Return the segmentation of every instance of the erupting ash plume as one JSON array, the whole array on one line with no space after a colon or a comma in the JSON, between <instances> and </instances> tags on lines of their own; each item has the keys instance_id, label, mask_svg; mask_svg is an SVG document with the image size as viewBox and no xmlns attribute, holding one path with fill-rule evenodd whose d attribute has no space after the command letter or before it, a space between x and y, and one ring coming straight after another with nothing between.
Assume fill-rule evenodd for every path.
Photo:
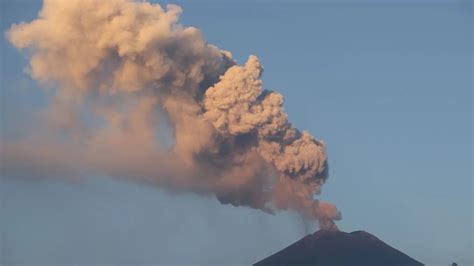
<instances>
[{"instance_id":1,"label":"erupting ash plume","mask_svg":"<svg viewBox=\"0 0 474 266\"><path fill-rule=\"evenodd\" d=\"M199 30L193 27L184 27L177 23L181 8L171 4L164 9L156 4L123 0L80 0L60 1L46 0L38 18L32 22L13 25L6 35L15 47L29 51L31 76L52 91L53 96L42 120L42 127L27 140L5 143L3 151L5 171L12 176L26 170L49 176L100 174L155 184L172 191L189 191L205 195L215 195L221 203L257 208L270 213L282 209L294 209L307 219L318 221L324 229L337 229L333 221L340 219L340 214L334 205L313 199L329 176L325 145L306 132L292 127L283 108L283 96L276 92L263 89L261 78L263 68L257 56L250 56L245 64L237 66L230 53L207 43ZM173 147L166 147L158 136L164 128L171 127L174 138Z\"/></svg>"}]
</instances>

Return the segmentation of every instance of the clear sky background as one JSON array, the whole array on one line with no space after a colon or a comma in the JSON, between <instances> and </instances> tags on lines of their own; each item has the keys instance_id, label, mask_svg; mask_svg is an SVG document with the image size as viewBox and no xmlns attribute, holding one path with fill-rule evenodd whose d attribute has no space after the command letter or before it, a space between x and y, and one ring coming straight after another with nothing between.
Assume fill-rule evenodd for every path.
<instances>
[{"instance_id":1,"label":"clear sky background","mask_svg":"<svg viewBox=\"0 0 474 266\"><path fill-rule=\"evenodd\" d=\"M472 21L472 3L465 1L434 1L323 2L319 1L275 2L186 1L177 3L183 7L182 24L200 28L209 42L232 52L240 64L251 54L258 55L265 67L264 88L281 92L286 97L285 108L295 126L309 131L327 144L331 177L323 188L322 199L335 203L344 215L338 225L343 231L366 230L411 256L429 265L446 265L454 260L461 265L472 265L473 236L472 113ZM304 227L295 214L283 212L273 216L251 209L220 205L215 199L199 197L191 194L171 195L156 188L115 181L105 177L94 177L73 183L57 180L18 180L2 176L0 220L0 265L19 263L35 265L67 264L188 264L192 262L203 265L249 264L267 256L301 238L305 233ZM1 41L1 135L3 140L24 135L33 114L47 102L46 95L23 70L28 62L3 37ZM41 6L41 1L1 0L2 32L6 31L12 23L33 20Z\"/></svg>"}]
</instances>

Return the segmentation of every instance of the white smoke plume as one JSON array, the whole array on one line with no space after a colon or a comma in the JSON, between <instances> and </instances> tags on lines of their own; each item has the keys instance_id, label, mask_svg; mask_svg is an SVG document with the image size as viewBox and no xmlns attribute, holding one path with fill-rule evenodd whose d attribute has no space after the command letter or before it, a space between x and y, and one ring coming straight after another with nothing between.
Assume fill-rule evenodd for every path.
<instances>
[{"instance_id":1,"label":"white smoke plume","mask_svg":"<svg viewBox=\"0 0 474 266\"><path fill-rule=\"evenodd\" d=\"M263 89L261 78L263 68L257 56L250 56L245 65L236 65L230 53L207 43L198 29L177 24L181 8L172 4L164 8L157 4L124 0L45 0L38 18L32 22L13 25L6 35L14 46L27 52L30 58L29 74L47 88L52 88L54 96L45 112L41 128L28 139L4 143L2 151L2 168L9 176L26 175L34 170L36 175L53 176L79 176L101 174L158 185L172 191L215 195L220 202L240 206L246 206L272 213L281 209L293 209L307 219L319 221L321 228L337 229L332 220L340 220L340 214L334 205L316 200L314 196L319 193L328 176L328 165L324 144L305 131L301 132L290 124L283 108L283 96L279 93ZM167 124L173 129L174 145L169 148L157 137Z\"/></svg>"}]
</instances>

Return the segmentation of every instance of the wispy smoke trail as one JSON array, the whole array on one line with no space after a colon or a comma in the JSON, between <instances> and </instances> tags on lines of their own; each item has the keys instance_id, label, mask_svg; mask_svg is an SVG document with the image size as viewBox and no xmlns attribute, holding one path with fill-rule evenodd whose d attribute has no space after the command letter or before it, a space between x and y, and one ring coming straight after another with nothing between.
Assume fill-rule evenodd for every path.
<instances>
[{"instance_id":1,"label":"wispy smoke trail","mask_svg":"<svg viewBox=\"0 0 474 266\"><path fill-rule=\"evenodd\" d=\"M13 25L7 33L8 38L15 47L29 51L31 76L48 88L54 88L54 97L47 109L41 132L35 132L30 139L4 145L3 166L9 175L36 170L46 176L101 174L147 182L177 191L190 191L202 194L214 194L220 202L255 208L270 212L280 209L294 209L308 219L317 220L324 229L336 229L333 221L341 218L335 206L314 199L329 175L324 143L293 127L283 109L283 96L279 93L263 89L261 78L263 68L257 56L250 56L245 65L236 65L230 53L207 43L197 28L184 27L177 23L181 8L171 4L165 9L156 4L123 0L52 1L46 0L37 19L31 22ZM168 121L173 130L174 144L168 149L156 138L164 124L159 119Z\"/></svg>"}]
</instances>

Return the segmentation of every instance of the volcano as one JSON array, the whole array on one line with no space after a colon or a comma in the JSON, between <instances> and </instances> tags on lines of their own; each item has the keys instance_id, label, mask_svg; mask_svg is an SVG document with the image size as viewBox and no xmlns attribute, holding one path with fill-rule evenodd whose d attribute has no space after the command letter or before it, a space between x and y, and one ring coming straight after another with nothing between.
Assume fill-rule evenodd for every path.
<instances>
[{"instance_id":1,"label":"volcano","mask_svg":"<svg viewBox=\"0 0 474 266\"><path fill-rule=\"evenodd\" d=\"M292 266L303 265L307 266L318 265L396 265L402 266L409 265L424 265L398 250L388 245L370 233L363 231L355 231L350 233L337 231L320 230L312 234L306 236L298 241L278 252L254 264L254 266Z\"/></svg>"}]
</instances>

